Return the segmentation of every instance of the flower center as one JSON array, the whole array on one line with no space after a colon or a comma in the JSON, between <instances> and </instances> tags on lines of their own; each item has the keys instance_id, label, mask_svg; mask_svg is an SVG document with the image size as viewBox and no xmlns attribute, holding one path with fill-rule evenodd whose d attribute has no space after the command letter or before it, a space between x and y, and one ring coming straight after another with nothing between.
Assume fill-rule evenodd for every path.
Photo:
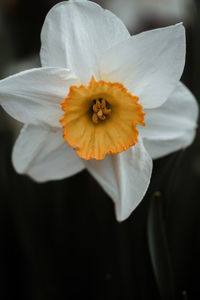
<instances>
[{"instance_id":1,"label":"flower center","mask_svg":"<svg viewBox=\"0 0 200 300\"><path fill-rule=\"evenodd\" d=\"M111 108L109 108L109 104L106 99L102 98L100 98L92 101L95 103L92 106L93 113L92 115L92 119L93 123L97 124L100 121L104 121L106 118L111 112Z\"/></svg>"},{"instance_id":2,"label":"flower center","mask_svg":"<svg viewBox=\"0 0 200 300\"><path fill-rule=\"evenodd\" d=\"M102 80L96 81L93 76L88 86L83 85L77 86L71 86L68 95L61 104L64 112L63 118L60 121L63 127L63 137L67 142L77 153L80 157L86 160L93 159L102 160L106 154L119 153L138 143L138 135L139 133L136 127L138 125L145 126L144 119L144 114L142 106L138 103L139 98L129 93L125 87L120 83L116 83L106 82Z\"/></svg>"}]
</instances>

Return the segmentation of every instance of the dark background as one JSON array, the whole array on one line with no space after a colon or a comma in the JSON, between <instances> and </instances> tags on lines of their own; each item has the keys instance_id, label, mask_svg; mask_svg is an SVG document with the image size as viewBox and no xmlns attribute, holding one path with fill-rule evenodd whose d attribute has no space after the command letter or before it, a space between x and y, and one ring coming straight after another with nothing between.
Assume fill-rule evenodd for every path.
<instances>
[{"instance_id":1,"label":"dark background","mask_svg":"<svg viewBox=\"0 0 200 300\"><path fill-rule=\"evenodd\" d=\"M147 300L200 299L200 216L200 142L198 136L192 146L186 150L178 152L161 159L154 161L154 170L150 187L144 200L126 221L117 224L114 214L113 203L86 170L68 179L41 184L37 184L27 177L17 175L11 164L11 151L20 126L0 110L0 262L0 299L42 300L55 299L115 299L124 300L128 299ZM0 74L1 78L25 68L39 66L40 32L46 13L57 1L37 1L11 0L0 2ZM197 0L193 21L186 25L187 33L187 57L185 71L182 79L199 100L200 98L200 4ZM148 29L167 24L174 20L154 20L143 21L143 29Z\"/></svg>"}]
</instances>

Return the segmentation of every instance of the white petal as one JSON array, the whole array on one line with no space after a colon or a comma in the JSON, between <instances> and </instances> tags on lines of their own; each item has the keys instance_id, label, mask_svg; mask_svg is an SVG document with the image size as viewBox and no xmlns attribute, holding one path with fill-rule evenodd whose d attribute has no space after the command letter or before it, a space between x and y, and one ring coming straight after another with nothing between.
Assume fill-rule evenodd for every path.
<instances>
[{"instance_id":1,"label":"white petal","mask_svg":"<svg viewBox=\"0 0 200 300\"><path fill-rule=\"evenodd\" d=\"M123 83L130 92L140 97L140 101L144 108L154 108L163 104L172 92L177 84L182 74L185 61L185 30L181 23L176 25L145 32L138 35L134 36L105 52L101 61L101 76L104 80Z\"/></svg>"},{"instance_id":2,"label":"white petal","mask_svg":"<svg viewBox=\"0 0 200 300\"><path fill-rule=\"evenodd\" d=\"M48 125L56 127L61 127L59 121L62 116L62 111L60 103L66 98L70 86L79 83L70 70L58 68L48 68L41 68L24 71L0 81L0 103L7 113L20 122L26 123Z\"/></svg>"},{"instance_id":3,"label":"white petal","mask_svg":"<svg viewBox=\"0 0 200 300\"><path fill-rule=\"evenodd\" d=\"M14 167L18 173L28 175L38 182L45 182L45 181L61 179L71 176L83 170L84 166L82 162L73 149L69 147L62 137L62 133L60 129L56 129L55 131L51 131L43 129L37 126L29 125L25 125L22 129L20 134L14 146L12 158Z\"/></svg>"},{"instance_id":4,"label":"white petal","mask_svg":"<svg viewBox=\"0 0 200 300\"><path fill-rule=\"evenodd\" d=\"M196 134L196 130L194 129L190 129L178 137L174 139L167 140L159 139L161 140L156 139L156 140L143 139L143 142L146 149L152 158L153 159L157 159L174 152L185 148L192 144L194 140Z\"/></svg>"},{"instance_id":5,"label":"white petal","mask_svg":"<svg viewBox=\"0 0 200 300\"><path fill-rule=\"evenodd\" d=\"M141 0L137 1L133 0L108 0L110 1L105 1L104 6L108 9L115 13L116 15L120 17L120 18L124 23L129 30L132 31L137 29L143 20L142 20L140 16L141 4Z\"/></svg>"},{"instance_id":6,"label":"white petal","mask_svg":"<svg viewBox=\"0 0 200 300\"><path fill-rule=\"evenodd\" d=\"M144 148L141 140L135 146L130 148L130 149L119 154L111 155L107 155L103 161L97 161L93 160L86 162L86 167L89 171L96 179L107 193L113 200L115 204L116 216L118 221L122 221L126 219L136 207L140 202L143 198L146 192L149 185L151 175L152 167L152 161L150 157Z\"/></svg>"},{"instance_id":7,"label":"white petal","mask_svg":"<svg viewBox=\"0 0 200 300\"><path fill-rule=\"evenodd\" d=\"M99 74L99 58L103 51L122 41L130 36L124 24L115 15L108 11L103 9L96 4L90 1L70 1L68 2L62 2L53 7L48 14L44 23L41 35L42 44L41 51L41 61L43 66L47 66L66 67L72 70L82 82L87 84L93 74L98 80Z\"/></svg>"},{"instance_id":8,"label":"white petal","mask_svg":"<svg viewBox=\"0 0 200 300\"><path fill-rule=\"evenodd\" d=\"M181 83L179 83L174 91L170 96L168 100L161 106L155 109L149 109L145 110L146 114L145 119L146 127L140 127L139 130L144 138L156 140L156 139L161 140L175 139L177 137L184 134L185 131L196 128L197 124L198 112L198 107L197 102L192 93Z\"/></svg>"}]
</instances>

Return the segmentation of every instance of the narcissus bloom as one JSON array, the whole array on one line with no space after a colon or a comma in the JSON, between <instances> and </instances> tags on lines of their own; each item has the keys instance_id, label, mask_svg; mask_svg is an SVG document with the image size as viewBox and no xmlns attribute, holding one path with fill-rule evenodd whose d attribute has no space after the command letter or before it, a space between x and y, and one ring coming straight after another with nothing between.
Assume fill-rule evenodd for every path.
<instances>
[{"instance_id":1,"label":"narcissus bloom","mask_svg":"<svg viewBox=\"0 0 200 300\"><path fill-rule=\"evenodd\" d=\"M92 2L84 0L76 0L59 3L47 15L41 34L42 45L41 50L42 67L25 71L9 77L0 82L0 101L2 106L11 116L25 124L15 144L12 157L13 163L17 172L29 175L38 182L65 178L82 171L85 167L91 173L114 201L118 220L125 220L144 197L150 181L152 169L152 160L189 145L194 139L198 109L194 98L188 89L179 81L184 68L185 56L185 32L182 24L146 32L132 37L124 25L115 15Z\"/></svg>"}]
</instances>

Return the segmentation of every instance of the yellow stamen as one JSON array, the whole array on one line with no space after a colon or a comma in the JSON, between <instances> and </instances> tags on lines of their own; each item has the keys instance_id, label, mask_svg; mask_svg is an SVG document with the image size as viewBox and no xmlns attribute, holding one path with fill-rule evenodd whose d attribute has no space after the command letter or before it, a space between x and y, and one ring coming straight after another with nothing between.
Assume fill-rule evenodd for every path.
<instances>
[{"instance_id":1,"label":"yellow stamen","mask_svg":"<svg viewBox=\"0 0 200 300\"><path fill-rule=\"evenodd\" d=\"M64 112L63 118L60 121L63 127L63 138L67 141L69 145L73 147L80 157L87 160L94 159L100 160L104 158L106 154L121 152L136 144L138 140L138 131L136 127L138 125L145 126L144 119L144 114L142 106L138 103L139 97L131 95L122 84L117 83L106 82L102 80L96 82L93 76L88 86L80 85L79 87L75 86L71 86L68 96L62 103L62 108Z\"/></svg>"},{"instance_id":2,"label":"yellow stamen","mask_svg":"<svg viewBox=\"0 0 200 300\"><path fill-rule=\"evenodd\" d=\"M110 114L111 110L112 109L107 108L105 99L98 99L93 101L97 101L96 102L93 106L93 112L94 112L92 116L92 121L96 124L100 121L98 120L102 120L102 121L106 119L106 115Z\"/></svg>"}]
</instances>

